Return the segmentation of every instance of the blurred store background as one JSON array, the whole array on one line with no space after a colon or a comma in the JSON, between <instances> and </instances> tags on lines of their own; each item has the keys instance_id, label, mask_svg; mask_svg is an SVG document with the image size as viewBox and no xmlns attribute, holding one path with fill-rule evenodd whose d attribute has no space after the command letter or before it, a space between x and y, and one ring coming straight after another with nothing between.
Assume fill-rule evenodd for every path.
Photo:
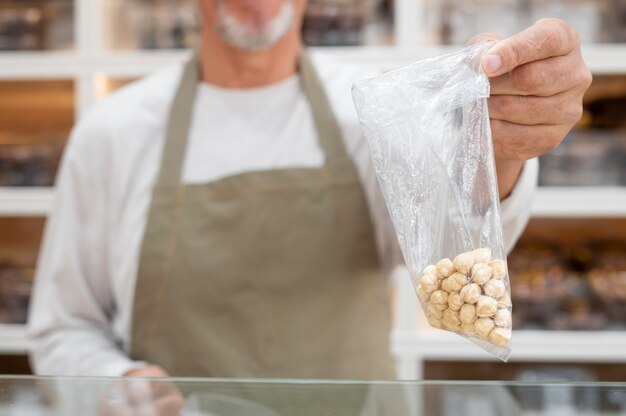
<instances>
[{"instance_id":1,"label":"blurred store background","mask_svg":"<svg viewBox=\"0 0 626 416\"><path fill-rule=\"evenodd\" d=\"M533 206L533 220L509 259L514 305L514 352L510 364L497 363L465 340L425 328L406 276L396 275L397 288L390 294L396 307L396 330L392 339L401 377L513 379L556 378L590 380L623 380L626 373L626 116L626 0L310 0L303 28L304 42L340 59L385 70L458 47L475 33L490 31L505 36L517 32L542 17L561 17L576 27L583 42L583 53L595 79L585 99L584 118L560 147L541 159L540 190ZM24 354L28 347L23 330L40 239L48 212L53 202L54 180L64 144L73 124L88 107L117 88L155 70L182 60L199 37L194 0L0 0L0 323L0 373L29 371Z\"/></svg>"}]
</instances>

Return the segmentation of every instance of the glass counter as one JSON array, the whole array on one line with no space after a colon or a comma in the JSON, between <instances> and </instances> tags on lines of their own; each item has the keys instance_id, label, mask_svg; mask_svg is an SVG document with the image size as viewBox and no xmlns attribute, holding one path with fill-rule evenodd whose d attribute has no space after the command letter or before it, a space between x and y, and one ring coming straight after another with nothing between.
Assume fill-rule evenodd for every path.
<instances>
[{"instance_id":1,"label":"glass counter","mask_svg":"<svg viewBox=\"0 0 626 416\"><path fill-rule=\"evenodd\" d=\"M626 411L626 383L579 383L427 382L355 382L333 381L276 380L186 379L116 379L5 377L0 379L0 414L21 415L145 415L277 416L338 415L344 416L411 415L574 415L623 415Z\"/></svg>"}]
</instances>

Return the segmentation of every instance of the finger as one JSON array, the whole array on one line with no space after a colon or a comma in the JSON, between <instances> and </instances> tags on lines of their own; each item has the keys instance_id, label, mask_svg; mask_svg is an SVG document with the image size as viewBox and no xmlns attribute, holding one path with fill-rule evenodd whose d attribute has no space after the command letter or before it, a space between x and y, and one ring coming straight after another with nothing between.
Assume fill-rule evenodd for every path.
<instances>
[{"instance_id":1,"label":"finger","mask_svg":"<svg viewBox=\"0 0 626 416\"><path fill-rule=\"evenodd\" d=\"M474 36L467 41L466 46L469 46L483 42L495 42L501 40L501 39L502 38L495 34L490 32L485 32L487 33L482 33Z\"/></svg>"},{"instance_id":2,"label":"finger","mask_svg":"<svg viewBox=\"0 0 626 416\"><path fill-rule=\"evenodd\" d=\"M500 95L492 96L488 99L489 113L489 117L496 120L507 121L513 123L527 125L552 125L567 124L572 125L578 122L582 114L582 104L577 93L568 91L550 97L546 97L511 95Z\"/></svg>"},{"instance_id":3,"label":"finger","mask_svg":"<svg viewBox=\"0 0 626 416\"><path fill-rule=\"evenodd\" d=\"M154 365L145 366L134 368L126 373L125 374L126 377L141 378L165 378L169 376L167 372L162 368L158 366Z\"/></svg>"},{"instance_id":4,"label":"finger","mask_svg":"<svg viewBox=\"0 0 626 416\"><path fill-rule=\"evenodd\" d=\"M181 394L179 389L172 382L164 380L156 381L157 380L150 382L152 392L155 397L159 397L167 395L177 394Z\"/></svg>"},{"instance_id":5,"label":"finger","mask_svg":"<svg viewBox=\"0 0 626 416\"><path fill-rule=\"evenodd\" d=\"M547 125L530 126L492 119L490 123L494 145L494 151L496 155L507 159L526 160L533 158L551 151L559 145L571 127L564 125Z\"/></svg>"},{"instance_id":6,"label":"finger","mask_svg":"<svg viewBox=\"0 0 626 416\"><path fill-rule=\"evenodd\" d=\"M116 382L107 389L100 399L98 405L98 416L132 416L132 410L129 401L128 393L125 387L125 383L120 382Z\"/></svg>"},{"instance_id":7,"label":"finger","mask_svg":"<svg viewBox=\"0 0 626 416\"><path fill-rule=\"evenodd\" d=\"M98 411L98 416L134 416L135 413L132 407L128 406L121 406L117 407L104 404L99 406Z\"/></svg>"},{"instance_id":8,"label":"finger","mask_svg":"<svg viewBox=\"0 0 626 416\"><path fill-rule=\"evenodd\" d=\"M482 58L482 67L486 74L491 77L506 73L523 64L555 56L564 56L579 48L579 42L577 33L568 23L558 19L541 19L531 27L513 36L496 43Z\"/></svg>"},{"instance_id":9,"label":"finger","mask_svg":"<svg viewBox=\"0 0 626 416\"><path fill-rule=\"evenodd\" d=\"M125 384L128 400L130 404L136 404L140 403L153 401L155 396L154 392L152 390L152 382L145 379L127 379Z\"/></svg>"},{"instance_id":10,"label":"finger","mask_svg":"<svg viewBox=\"0 0 626 416\"><path fill-rule=\"evenodd\" d=\"M163 368L159 366L152 365L148 367L144 377L155 378L165 378L169 377L169 375Z\"/></svg>"},{"instance_id":11,"label":"finger","mask_svg":"<svg viewBox=\"0 0 626 416\"><path fill-rule=\"evenodd\" d=\"M565 57L554 57L525 64L516 68L510 72L490 79L490 91L492 95L526 95L551 96L586 83L588 76L588 71L584 65L580 65L580 57L572 55Z\"/></svg>"},{"instance_id":12,"label":"finger","mask_svg":"<svg viewBox=\"0 0 626 416\"><path fill-rule=\"evenodd\" d=\"M154 402L145 402L147 403L136 404L133 408L133 416L159 416L158 411Z\"/></svg>"},{"instance_id":13,"label":"finger","mask_svg":"<svg viewBox=\"0 0 626 416\"><path fill-rule=\"evenodd\" d=\"M133 410L133 416L179 416L180 413L184 406L184 399L179 395L169 395L167 396L161 397L154 401L140 404L135 406Z\"/></svg>"},{"instance_id":14,"label":"finger","mask_svg":"<svg viewBox=\"0 0 626 416\"><path fill-rule=\"evenodd\" d=\"M100 416L133 416L133 407L126 403L112 402L104 398L99 401L97 414Z\"/></svg>"},{"instance_id":15,"label":"finger","mask_svg":"<svg viewBox=\"0 0 626 416\"><path fill-rule=\"evenodd\" d=\"M178 416L185 405L184 398L180 395L174 395L174 394L159 398L157 401L157 414L160 416Z\"/></svg>"}]
</instances>

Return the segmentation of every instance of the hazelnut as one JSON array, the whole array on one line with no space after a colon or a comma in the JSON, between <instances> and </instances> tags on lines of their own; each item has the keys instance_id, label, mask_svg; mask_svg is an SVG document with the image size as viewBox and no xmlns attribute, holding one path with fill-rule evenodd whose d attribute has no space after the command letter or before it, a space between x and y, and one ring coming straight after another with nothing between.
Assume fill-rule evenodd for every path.
<instances>
[{"instance_id":1,"label":"hazelnut","mask_svg":"<svg viewBox=\"0 0 626 416\"><path fill-rule=\"evenodd\" d=\"M506 260L496 259L491 262L490 265L493 271L493 278L496 279L504 279L507 271Z\"/></svg>"},{"instance_id":2,"label":"hazelnut","mask_svg":"<svg viewBox=\"0 0 626 416\"><path fill-rule=\"evenodd\" d=\"M461 322L459 314L459 312L448 309L446 309L443 313L443 317L442 321L445 327L451 328L454 329L460 329Z\"/></svg>"},{"instance_id":3,"label":"hazelnut","mask_svg":"<svg viewBox=\"0 0 626 416\"><path fill-rule=\"evenodd\" d=\"M489 340L494 344L501 346L505 346L510 342L511 336L511 330L504 328L494 328L489 335Z\"/></svg>"},{"instance_id":4,"label":"hazelnut","mask_svg":"<svg viewBox=\"0 0 626 416\"><path fill-rule=\"evenodd\" d=\"M427 306L427 312L428 318L442 319L443 317L443 311L438 308L433 304L430 301Z\"/></svg>"},{"instance_id":5,"label":"hazelnut","mask_svg":"<svg viewBox=\"0 0 626 416\"><path fill-rule=\"evenodd\" d=\"M494 317L494 321L497 326L506 328L510 328L512 324L512 320L511 313L508 309L499 309L496 313Z\"/></svg>"},{"instance_id":6,"label":"hazelnut","mask_svg":"<svg viewBox=\"0 0 626 416\"><path fill-rule=\"evenodd\" d=\"M512 306L512 302L510 296L507 294L505 294L503 295L497 299L499 308L511 308Z\"/></svg>"},{"instance_id":7,"label":"hazelnut","mask_svg":"<svg viewBox=\"0 0 626 416\"><path fill-rule=\"evenodd\" d=\"M493 329L495 325L493 320L489 318L480 318L476 320L474 324L475 330L477 334L483 337L487 337Z\"/></svg>"},{"instance_id":8,"label":"hazelnut","mask_svg":"<svg viewBox=\"0 0 626 416\"><path fill-rule=\"evenodd\" d=\"M490 266L486 264L482 263L477 263L472 267L471 272L471 281L480 285L484 284L490 280L492 276L492 270Z\"/></svg>"},{"instance_id":9,"label":"hazelnut","mask_svg":"<svg viewBox=\"0 0 626 416\"><path fill-rule=\"evenodd\" d=\"M489 263L491 259L491 250L488 248L479 248L472 251L472 254L474 258L475 263L480 263L489 264Z\"/></svg>"},{"instance_id":10,"label":"hazelnut","mask_svg":"<svg viewBox=\"0 0 626 416\"><path fill-rule=\"evenodd\" d=\"M460 254L454 258L454 266L458 272L468 275L474 263L474 258L472 253L468 252Z\"/></svg>"},{"instance_id":11,"label":"hazelnut","mask_svg":"<svg viewBox=\"0 0 626 416\"><path fill-rule=\"evenodd\" d=\"M476 313L478 317L490 317L494 316L497 311L497 301L491 297L483 295L479 297L476 306Z\"/></svg>"},{"instance_id":12,"label":"hazelnut","mask_svg":"<svg viewBox=\"0 0 626 416\"><path fill-rule=\"evenodd\" d=\"M460 291L467 282L467 277L460 273L455 273L442 281L441 288L449 292Z\"/></svg>"},{"instance_id":13,"label":"hazelnut","mask_svg":"<svg viewBox=\"0 0 626 416\"><path fill-rule=\"evenodd\" d=\"M476 333L475 326L472 322L472 324L468 324L464 323L461 326L461 330L464 334L469 335L473 335Z\"/></svg>"},{"instance_id":14,"label":"hazelnut","mask_svg":"<svg viewBox=\"0 0 626 416\"><path fill-rule=\"evenodd\" d=\"M420 281L420 285L425 293L429 294L433 292L438 289L439 289L439 281L436 275L432 274L425 274L421 277Z\"/></svg>"},{"instance_id":15,"label":"hazelnut","mask_svg":"<svg viewBox=\"0 0 626 416\"><path fill-rule=\"evenodd\" d=\"M459 286L459 290L469 282L468 276L462 273L457 272L452 274L449 278L454 280L456 286Z\"/></svg>"},{"instance_id":16,"label":"hazelnut","mask_svg":"<svg viewBox=\"0 0 626 416\"><path fill-rule=\"evenodd\" d=\"M437 272L438 274L445 277L449 277L455 271L453 262L449 259L445 258L436 263Z\"/></svg>"},{"instance_id":17,"label":"hazelnut","mask_svg":"<svg viewBox=\"0 0 626 416\"><path fill-rule=\"evenodd\" d=\"M449 279L451 278L446 278L442 280L441 285L441 289L449 293L456 291L455 286L456 286L452 280Z\"/></svg>"},{"instance_id":18,"label":"hazelnut","mask_svg":"<svg viewBox=\"0 0 626 416\"><path fill-rule=\"evenodd\" d=\"M448 308L448 296L449 296L447 292L443 290L437 290L431 294L429 301L434 307L442 311Z\"/></svg>"},{"instance_id":19,"label":"hazelnut","mask_svg":"<svg viewBox=\"0 0 626 416\"><path fill-rule=\"evenodd\" d=\"M476 320L477 319L475 306L471 304L464 304L461 308L459 312L460 318L462 323L467 324L473 324Z\"/></svg>"},{"instance_id":20,"label":"hazelnut","mask_svg":"<svg viewBox=\"0 0 626 416\"><path fill-rule=\"evenodd\" d=\"M437 275L437 270L436 266L432 265L428 265L430 266L425 267L423 271L424 276L425 275L428 274L432 274Z\"/></svg>"},{"instance_id":21,"label":"hazelnut","mask_svg":"<svg viewBox=\"0 0 626 416\"><path fill-rule=\"evenodd\" d=\"M440 329L443 329L443 324L441 319L431 318L429 318L429 322L432 327Z\"/></svg>"},{"instance_id":22,"label":"hazelnut","mask_svg":"<svg viewBox=\"0 0 626 416\"><path fill-rule=\"evenodd\" d=\"M485 294L493 298L497 299L504 295L506 290L504 282L502 280L498 280L492 279L486 283L483 287Z\"/></svg>"},{"instance_id":23,"label":"hazelnut","mask_svg":"<svg viewBox=\"0 0 626 416\"><path fill-rule=\"evenodd\" d=\"M462 299L461 298L460 293L455 291L449 294L448 301L449 308L453 311L459 311L463 305L464 303Z\"/></svg>"},{"instance_id":24,"label":"hazelnut","mask_svg":"<svg viewBox=\"0 0 626 416\"><path fill-rule=\"evenodd\" d=\"M460 291L460 295L464 302L471 304L476 303L481 295L481 289L479 285L475 283L469 283L463 287Z\"/></svg>"}]
</instances>

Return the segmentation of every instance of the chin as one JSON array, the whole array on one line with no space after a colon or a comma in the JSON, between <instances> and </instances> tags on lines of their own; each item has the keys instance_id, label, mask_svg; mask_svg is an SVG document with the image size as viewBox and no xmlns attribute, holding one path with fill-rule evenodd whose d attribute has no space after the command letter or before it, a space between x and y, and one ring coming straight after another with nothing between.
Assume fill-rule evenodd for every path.
<instances>
[{"instance_id":1,"label":"chin","mask_svg":"<svg viewBox=\"0 0 626 416\"><path fill-rule=\"evenodd\" d=\"M295 23L297 17L296 4L295 0L262 0L258 3L272 3L278 6L276 13L267 16L258 12L235 9L243 4L244 0L218 0L217 10L218 20L216 30L219 37L230 46L247 51L260 51L270 48L298 27Z\"/></svg>"}]
</instances>

